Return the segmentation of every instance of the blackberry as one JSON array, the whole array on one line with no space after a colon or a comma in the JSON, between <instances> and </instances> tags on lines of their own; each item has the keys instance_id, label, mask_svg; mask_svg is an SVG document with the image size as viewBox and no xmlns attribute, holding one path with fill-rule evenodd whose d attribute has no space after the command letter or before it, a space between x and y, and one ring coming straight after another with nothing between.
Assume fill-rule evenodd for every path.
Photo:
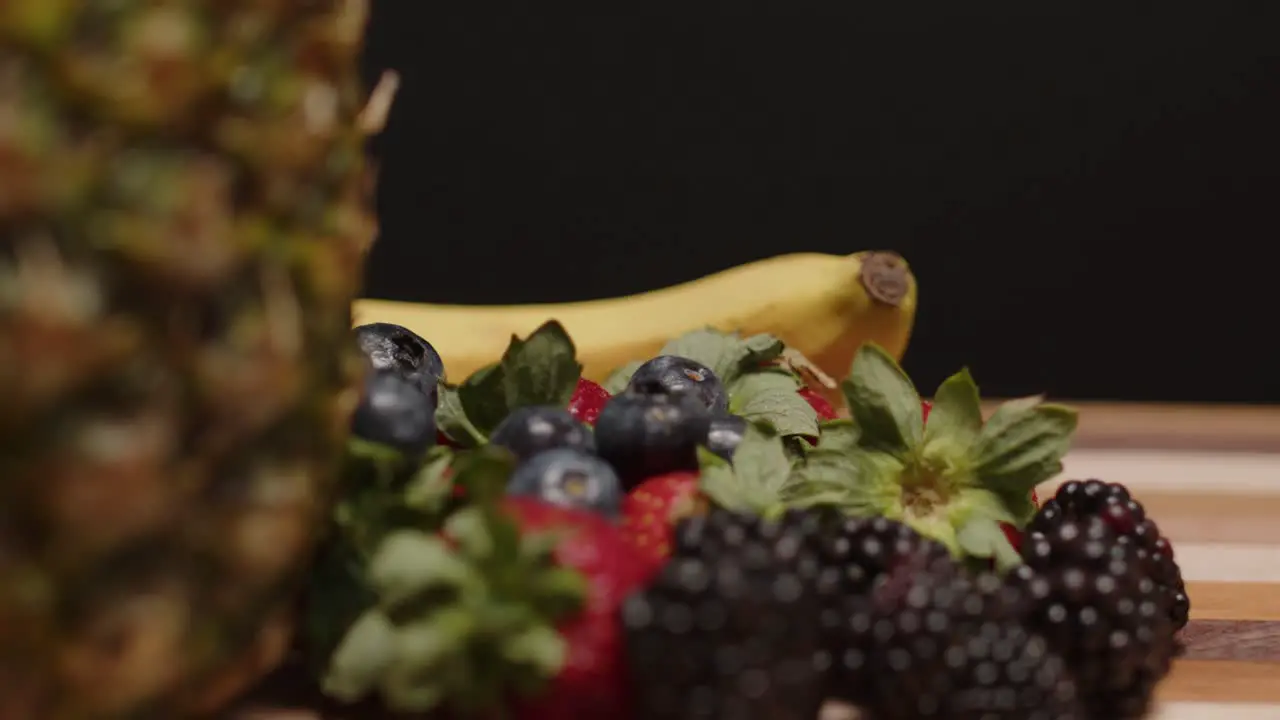
<instances>
[{"instance_id":1,"label":"blackberry","mask_svg":"<svg viewBox=\"0 0 1280 720\"><path fill-rule=\"evenodd\" d=\"M1146 516L1145 508L1122 485L1092 479L1084 481L1074 480L1062 485L1054 497L1046 501L1028 527L1028 532L1037 531L1049 532L1064 520L1093 516L1102 518L1121 542L1133 545L1147 571L1168 598L1168 607L1174 630L1180 630L1188 623L1190 604L1184 582L1170 543L1161 533L1156 523Z\"/></svg>"},{"instance_id":2,"label":"blackberry","mask_svg":"<svg viewBox=\"0 0 1280 720\"><path fill-rule=\"evenodd\" d=\"M1027 622L1065 658L1074 673L1082 700L1092 716L1118 720L1141 717L1148 710L1154 686L1168 673L1175 650L1173 622L1168 612L1168 596L1147 571L1136 542L1120 542L1111 525L1097 514L1087 514L1077 518L1055 520L1049 530L1033 530L1026 536L1022 553L1025 563L1010 574L1008 581L1025 595L1028 605Z\"/></svg>"},{"instance_id":3,"label":"blackberry","mask_svg":"<svg viewBox=\"0 0 1280 720\"><path fill-rule=\"evenodd\" d=\"M825 568L836 574L840 594L845 597L865 595L880 576L908 560L919 562L921 558L929 560L951 556L945 546L921 535L905 524L882 517L868 518L856 518L844 517L825 525L816 538L820 560Z\"/></svg>"},{"instance_id":4,"label":"blackberry","mask_svg":"<svg viewBox=\"0 0 1280 720\"><path fill-rule=\"evenodd\" d=\"M951 559L919 556L881 577L870 595L857 601L849 618L849 631L862 638L852 644L867 648L853 701L875 720L913 720L944 717L956 720L1082 720L1086 717L1066 662L1052 650L1048 642L1020 621L1024 611L1021 594L991 572L970 576Z\"/></svg>"},{"instance_id":5,"label":"blackberry","mask_svg":"<svg viewBox=\"0 0 1280 720\"><path fill-rule=\"evenodd\" d=\"M711 718L813 720L823 701L822 669L826 660L815 620L820 606L815 581L818 563L805 536L809 530L791 517L773 520L716 509L705 516L689 518L678 524L672 557L647 589L630 597L621 612L636 704L635 717L641 720Z\"/></svg>"}]
</instances>

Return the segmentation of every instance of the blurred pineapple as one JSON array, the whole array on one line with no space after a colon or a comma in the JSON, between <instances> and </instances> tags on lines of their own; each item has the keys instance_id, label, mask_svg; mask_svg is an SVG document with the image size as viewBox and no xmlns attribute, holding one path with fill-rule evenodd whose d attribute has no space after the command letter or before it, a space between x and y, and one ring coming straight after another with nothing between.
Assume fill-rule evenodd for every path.
<instances>
[{"instance_id":1,"label":"blurred pineapple","mask_svg":"<svg viewBox=\"0 0 1280 720\"><path fill-rule=\"evenodd\" d=\"M363 96L356 70L367 0L0 0L0 719L173 718L205 709L279 614L306 562L327 502L360 371L350 338L350 307L372 230L358 118Z\"/></svg>"}]
</instances>

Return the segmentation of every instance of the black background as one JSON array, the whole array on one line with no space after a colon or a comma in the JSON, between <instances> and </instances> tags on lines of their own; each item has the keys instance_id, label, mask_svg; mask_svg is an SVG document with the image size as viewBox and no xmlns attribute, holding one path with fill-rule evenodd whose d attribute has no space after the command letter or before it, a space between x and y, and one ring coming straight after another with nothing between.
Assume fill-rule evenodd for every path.
<instances>
[{"instance_id":1,"label":"black background","mask_svg":"<svg viewBox=\"0 0 1280 720\"><path fill-rule=\"evenodd\" d=\"M1280 2L991 2L913 3L836 0L741 4L658 0L646 3L424 3L383 0L374 8L367 71L396 66L405 79L387 130L373 145L384 167L379 201L382 235L370 260L368 296L456 303L559 301L616 295L672 284L750 260L791 251L898 250L911 262L923 286L918 325L905 365L925 389L967 363L990 396L1046 391L1066 398L1280 402L1280 352L1269 342L1276 329L1276 275L1270 250L1280 236Z\"/></svg>"}]
</instances>

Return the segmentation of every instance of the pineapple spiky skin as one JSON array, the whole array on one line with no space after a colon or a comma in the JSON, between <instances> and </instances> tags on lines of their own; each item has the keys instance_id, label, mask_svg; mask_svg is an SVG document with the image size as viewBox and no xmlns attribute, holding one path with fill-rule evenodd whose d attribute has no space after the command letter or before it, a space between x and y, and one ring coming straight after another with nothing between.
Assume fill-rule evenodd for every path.
<instances>
[{"instance_id":1,"label":"pineapple spiky skin","mask_svg":"<svg viewBox=\"0 0 1280 720\"><path fill-rule=\"evenodd\" d=\"M361 264L374 231L358 116L364 95L357 75L367 0L3 0L0 4L0 518L0 719L181 718L218 683L289 598L305 567L333 492L334 470L364 370L350 335L350 304L359 289Z\"/></svg>"}]
</instances>

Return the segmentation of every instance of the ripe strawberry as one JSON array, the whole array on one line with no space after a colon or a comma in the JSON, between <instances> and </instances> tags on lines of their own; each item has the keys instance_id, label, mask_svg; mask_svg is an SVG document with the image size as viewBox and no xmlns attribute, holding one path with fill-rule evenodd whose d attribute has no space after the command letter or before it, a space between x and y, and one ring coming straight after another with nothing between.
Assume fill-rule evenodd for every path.
<instances>
[{"instance_id":1,"label":"ripe strawberry","mask_svg":"<svg viewBox=\"0 0 1280 720\"><path fill-rule=\"evenodd\" d=\"M1003 533L1015 550L1021 552L1023 537L1023 531L1014 526L1007 523L1001 522L1000 526ZM1038 497L1036 492L1033 488L1030 495L1033 504L1039 507Z\"/></svg>"},{"instance_id":2,"label":"ripe strawberry","mask_svg":"<svg viewBox=\"0 0 1280 720\"><path fill-rule=\"evenodd\" d=\"M623 499L621 529L624 537L644 560L649 568L656 571L669 558L674 525L680 518L698 513L706 503L699 490L699 473L691 471L678 471L651 477L637 486Z\"/></svg>"},{"instance_id":3,"label":"ripe strawberry","mask_svg":"<svg viewBox=\"0 0 1280 720\"><path fill-rule=\"evenodd\" d=\"M928 418L932 407L932 403L927 400L921 400L922 413L922 417L923 421L927 423Z\"/></svg>"},{"instance_id":4,"label":"ripe strawberry","mask_svg":"<svg viewBox=\"0 0 1280 720\"><path fill-rule=\"evenodd\" d=\"M819 420L832 420L838 417L837 413L833 406L824 398L819 394L807 386L803 386L797 391L800 396L803 397L814 410L818 416Z\"/></svg>"},{"instance_id":5,"label":"ripe strawberry","mask_svg":"<svg viewBox=\"0 0 1280 720\"><path fill-rule=\"evenodd\" d=\"M547 688L535 698L519 702L516 715L519 720L559 720L577 717L628 717L631 707L628 678L618 611L625 598L649 580L648 568L616 527L595 513L560 507L525 498L506 498L502 507L515 521L522 533L547 532L562 533L553 555L557 564L579 572L589 585L582 610L560 623L557 629L568 646L565 664Z\"/></svg>"},{"instance_id":6,"label":"ripe strawberry","mask_svg":"<svg viewBox=\"0 0 1280 720\"><path fill-rule=\"evenodd\" d=\"M598 384L584 378L580 378L568 405L569 412L580 421L593 426L601 410L611 397L611 394Z\"/></svg>"}]
</instances>

